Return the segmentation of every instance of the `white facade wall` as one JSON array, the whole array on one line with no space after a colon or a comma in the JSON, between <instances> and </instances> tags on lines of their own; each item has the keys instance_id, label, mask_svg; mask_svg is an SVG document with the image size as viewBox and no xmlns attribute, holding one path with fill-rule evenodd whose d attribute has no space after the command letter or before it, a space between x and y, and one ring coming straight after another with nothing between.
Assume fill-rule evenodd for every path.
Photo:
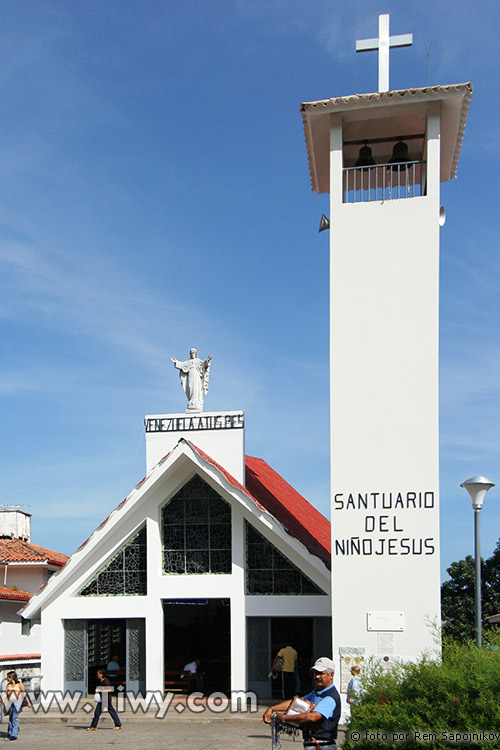
<instances>
[{"instance_id":1,"label":"white facade wall","mask_svg":"<svg viewBox=\"0 0 500 750\"><path fill-rule=\"evenodd\" d=\"M244 412L240 411L232 412L214 412L149 415L145 417L146 439L146 455L147 473L176 446L181 438L186 439L205 452L244 486L245 477Z\"/></svg>"}]
</instances>

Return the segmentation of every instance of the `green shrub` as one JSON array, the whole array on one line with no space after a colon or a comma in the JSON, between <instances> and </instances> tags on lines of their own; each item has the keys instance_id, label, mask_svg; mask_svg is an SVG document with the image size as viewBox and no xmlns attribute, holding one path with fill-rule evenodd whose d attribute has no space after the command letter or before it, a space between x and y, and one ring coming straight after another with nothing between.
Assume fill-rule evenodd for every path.
<instances>
[{"instance_id":1,"label":"green shrub","mask_svg":"<svg viewBox=\"0 0 500 750\"><path fill-rule=\"evenodd\" d=\"M421 746L427 750L455 747L466 747L470 750L500 748L500 653L495 646L479 648L470 644L449 643L444 645L442 662L424 657L417 663L397 664L388 670L376 664L368 665L363 680L363 693L360 703L352 707L345 744L346 750L361 750L376 748L400 750Z\"/></svg>"}]
</instances>

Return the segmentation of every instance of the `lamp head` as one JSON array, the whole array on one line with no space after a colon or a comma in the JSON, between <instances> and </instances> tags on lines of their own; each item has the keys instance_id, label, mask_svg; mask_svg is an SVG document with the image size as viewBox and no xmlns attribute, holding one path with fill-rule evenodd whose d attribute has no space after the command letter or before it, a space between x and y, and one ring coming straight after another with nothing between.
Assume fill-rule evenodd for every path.
<instances>
[{"instance_id":1,"label":"lamp head","mask_svg":"<svg viewBox=\"0 0 500 750\"><path fill-rule=\"evenodd\" d=\"M495 486L495 484L483 476L474 476L464 481L460 486L464 488L469 494L472 501L473 510L481 510L484 498L489 489Z\"/></svg>"}]
</instances>

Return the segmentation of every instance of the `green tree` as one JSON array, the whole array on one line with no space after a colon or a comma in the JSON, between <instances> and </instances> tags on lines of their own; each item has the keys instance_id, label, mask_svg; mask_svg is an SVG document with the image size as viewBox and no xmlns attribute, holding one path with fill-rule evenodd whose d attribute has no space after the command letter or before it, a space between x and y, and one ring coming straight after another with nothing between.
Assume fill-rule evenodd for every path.
<instances>
[{"instance_id":1,"label":"green tree","mask_svg":"<svg viewBox=\"0 0 500 750\"><path fill-rule=\"evenodd\" d=\"M475 569L473 557L469 555L463 560L453 562L447 570L450 579L443 583L441 589L441 604L443 627L443 634L451 639L462 642L474 640L475 636ZM488 632L487 617L500 613L500 539L492 556L486 560L481 560L482 596L482 612L483 626Z\"/></svg>"}]
</instances>

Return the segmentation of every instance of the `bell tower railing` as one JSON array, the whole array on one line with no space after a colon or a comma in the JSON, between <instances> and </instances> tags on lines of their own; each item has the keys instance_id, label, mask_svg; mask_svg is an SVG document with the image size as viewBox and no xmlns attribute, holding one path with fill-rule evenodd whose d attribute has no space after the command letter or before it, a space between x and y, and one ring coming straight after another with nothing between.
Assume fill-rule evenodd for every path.
<instances>
[{"instance_id":1,"label":"bell tower railing","mask_svg":"<svg viewBox=\"0 0 500 750\"><path fill-rule=\"evenodd\" d=\"M391 200L424 196L426 192L426 161L408 161L406 162L343 168L343 203L378 202Z\"/></svg>"}]
</instances>

